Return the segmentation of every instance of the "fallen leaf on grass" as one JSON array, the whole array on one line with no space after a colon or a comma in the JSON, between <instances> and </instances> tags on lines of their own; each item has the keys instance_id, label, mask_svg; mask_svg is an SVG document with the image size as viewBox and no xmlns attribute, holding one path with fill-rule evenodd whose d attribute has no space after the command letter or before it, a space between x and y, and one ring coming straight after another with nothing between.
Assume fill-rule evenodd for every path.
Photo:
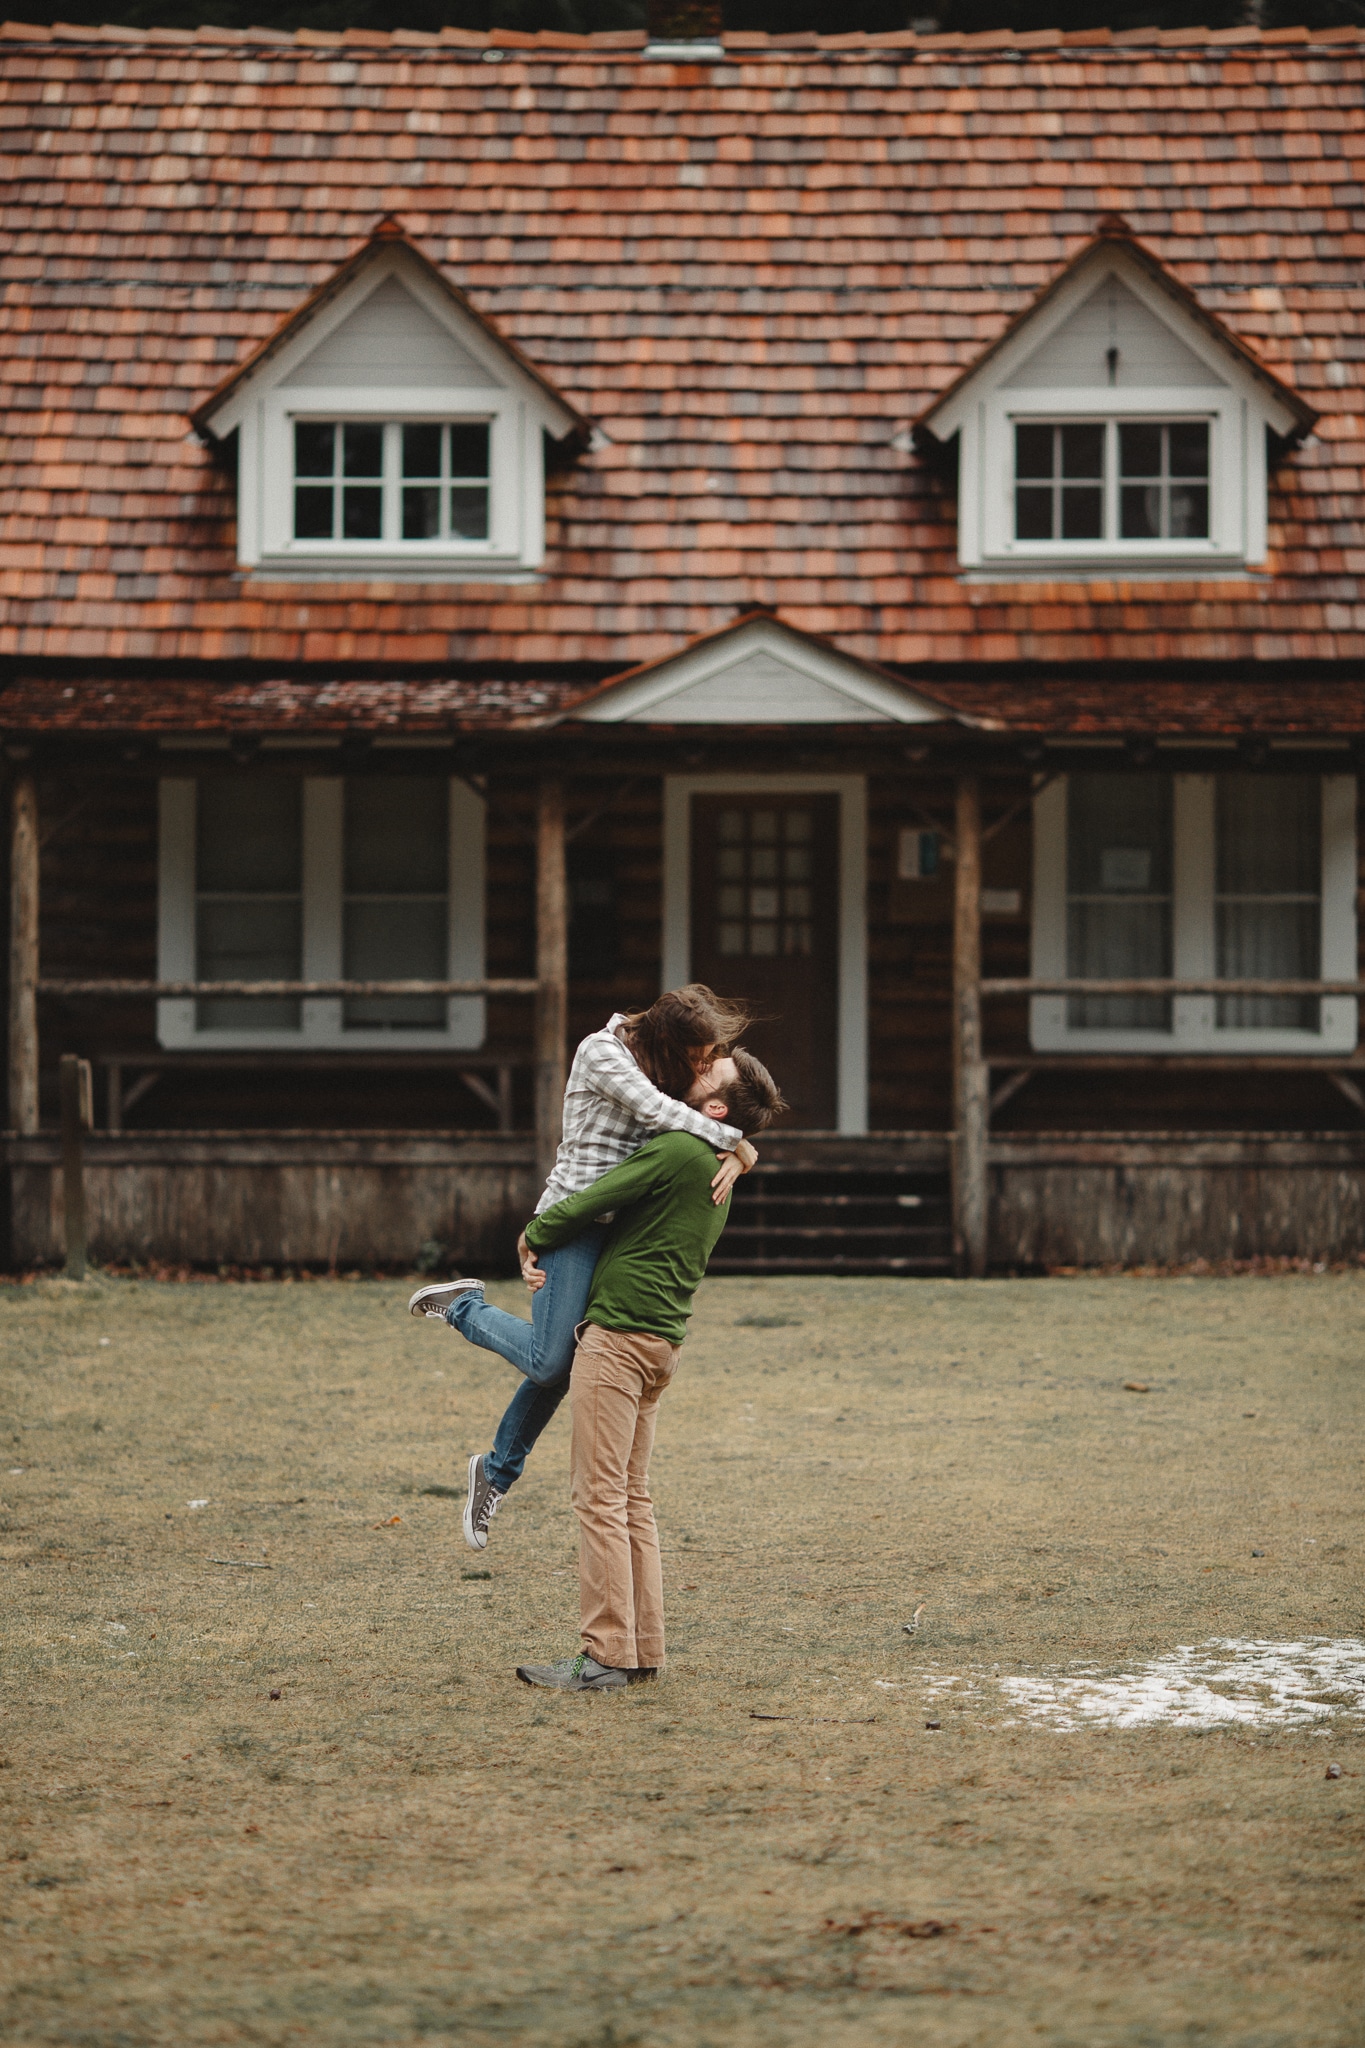
<instances>
[{"instance_id":1,"label":"fallen leaf on grass","mask_svg":"<svg viewBox=\"0 0 1365 2048\"><path fill-rule=\"evenodd\" d=\"M1125 1390L1137 1393L1147 1393L1151 1391L1149 1384L1135 1380L1127 1380L1123 1384Z\"/></svg>"},{"instance_id":2,"label":"fallen leaf on grass","mask_svg":"<svg viewBox=\"0 0 1365 2048\"><path fill-rule=\"evenodd\" d=\"M376 1530L399 1525L402 1519L400 1515L396 1514L372 1526Z\"/></svg>"}]
</instances>

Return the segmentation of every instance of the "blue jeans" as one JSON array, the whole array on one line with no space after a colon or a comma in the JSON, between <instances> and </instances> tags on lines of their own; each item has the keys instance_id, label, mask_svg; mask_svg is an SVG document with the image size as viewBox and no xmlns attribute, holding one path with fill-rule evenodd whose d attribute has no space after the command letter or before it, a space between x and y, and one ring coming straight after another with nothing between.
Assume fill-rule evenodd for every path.
<instances>
[{"instance_id":1,"label":"blue jeans","mask_svg":"<svg viewBox=\"0 0 1365 2048\"><path fill-rule=\"evenodd\" d=\"M502 1494L520 1477L527 1457L567 1393L577 1325L583 1320L594 1270L608 1230L605 1224L592 1224L568 1243L537 1256L546 1283L532 1295L531 1323L487 1303L475 1290L458 1296L446 1314L448 1322L471 1342L496 1353L517 1367L526 1379L507 1406L484 1464L485 1477Z\"/></svg>"}]
</instances>

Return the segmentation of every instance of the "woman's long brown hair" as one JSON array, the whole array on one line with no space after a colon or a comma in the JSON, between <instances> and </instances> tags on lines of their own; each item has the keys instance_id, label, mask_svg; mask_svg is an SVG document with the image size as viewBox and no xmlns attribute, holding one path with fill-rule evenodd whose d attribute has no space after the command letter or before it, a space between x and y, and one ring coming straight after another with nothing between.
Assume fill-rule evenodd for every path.
<instances>
[{"instance_id":1,"label":"woman's long brown hair","mask_svg":"<svg viewBox=\"0 0 1365 2048\"><path fill-rule=\"evenodd\" d=\"M642 1070L658 1089L678 1099L684 1099L696 1080L695 1054L710 1045L727 1051L741 1037L751 1020L747 1010L717 997L708 986L693 983L663 994L646 1010L630 1014L625 1019L625 1039Z\"/></svg>"}]
</instances>

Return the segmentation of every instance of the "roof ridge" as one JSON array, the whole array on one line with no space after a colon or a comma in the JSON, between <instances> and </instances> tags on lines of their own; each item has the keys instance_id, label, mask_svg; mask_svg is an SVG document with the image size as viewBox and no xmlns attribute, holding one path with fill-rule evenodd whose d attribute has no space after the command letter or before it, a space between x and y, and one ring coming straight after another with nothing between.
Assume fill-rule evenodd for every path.
<instances>
[{"instance_id":1,"label":"roof ridge","mask_svg":"<svg viewBox=\"0 0 1365 2048\"><path fill-rule=\"evenodd\" d=\"M726 32L723 47L739 57L847 57L901 50L942 57L956 50L971 54L1006 51L1026 56L1063 48L1125 55L1143 49L1239 48L1304 49L1319 45L1365 44L1364 22L1327 28L1307 27L1214 29L1210 27L1059 30L918 33L914 31L768 34L756 31ZM6 20L0 23L0 40L12 43L133 43L159 47L268 44L293 45L305 50L340 47L357 54L370 50L434 48L626 56L645 50L648 39L643 31L613 31L578 35L556 30L524 32L500 28L484 32L445 27L438 31L397 30L233 28L202 24L192 29Z\"/></svg>"}]
</instances>

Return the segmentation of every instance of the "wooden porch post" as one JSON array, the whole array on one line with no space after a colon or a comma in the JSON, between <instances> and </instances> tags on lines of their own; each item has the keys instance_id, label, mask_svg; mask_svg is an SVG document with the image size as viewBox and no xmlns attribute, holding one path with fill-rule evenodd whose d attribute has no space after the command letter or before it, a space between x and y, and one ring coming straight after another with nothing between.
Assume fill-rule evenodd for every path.
<instances>
[{"instance_id":1,"label":"wooden porch post","mask_svg":"<svg viewBox=\"0 0 1365 2048\"><path fill-rule=\"evenodd\" d=\"M59 1089L65 1232L65 1278L84 1281L87 1262L87 1222L84 1177L84 1135L93 1126L93 1102L90 1063L74 1054L62 1054L59 1065Z\"/></svg>"},{"instance_id":2,"label":"wooden porch post","mask_svg":"<svg viewBox=\"0 0 1365 2048\"><path fill-rule=\"evenodd\" d=\"M539 785L537 828L537 977L541 984L536 1003L536 1166L542 1183L553 1167L562 1130L562 1101L566 1076L565 1041L567 1017L567 895L563 780L555 777L544 777Z\"/></svg>"},{"instance_id":3,"label":"wooden porch post","mask_svg":"<svg viewBox=\"0 0 1365 2048\"><path fill-rule=\"evenodd\" d=\"M980 899L981 889L981 806L979 777L965 774L958 779L956 796L953 1018L954 1129L953 1180L954 1253L958 1271L977 1278L985 1273L987 1250L987 1198L986 1147L988 1116L988 1070L982 1060Z\"/></svg>"},{"instance_id":4,"label":"wooden porch post","mask_svg":"<svg viewBox=\"0 0 1365 2048\"><path fill-rule=\"evenodd\" d=\"M31 772L17 775L12 790L11 835L11 900L9 982L9 1124L19 1135L32 1135L38 1131L38 1051L35 986L38 978L39 936L39 854L36 782Z\"/></svg>"}]
</instances>

